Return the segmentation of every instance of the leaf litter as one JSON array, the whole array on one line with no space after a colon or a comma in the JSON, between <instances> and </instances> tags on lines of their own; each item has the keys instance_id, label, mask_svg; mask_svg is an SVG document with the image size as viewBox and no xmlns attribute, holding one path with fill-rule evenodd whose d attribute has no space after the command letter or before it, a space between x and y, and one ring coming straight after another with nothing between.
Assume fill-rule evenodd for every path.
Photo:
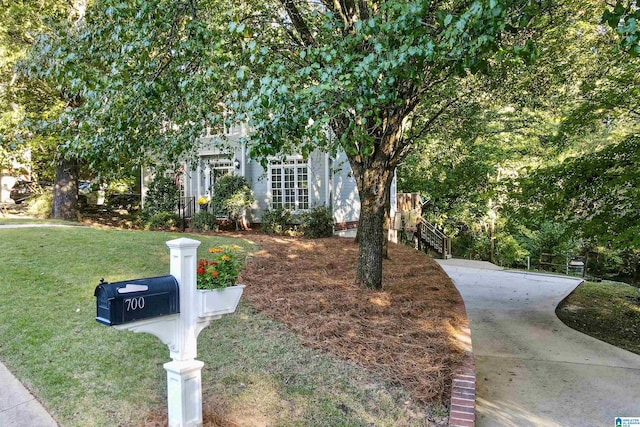
<instances>
[{"instance_id":1,"label":"leaf litter","mask_svg":"<svg viewBox=\"0 0 640 427\"><path fill-rule=\"evenodd\" d=\"M358 249L353 240L338 237L314 240L256 235L251 237L262 249L250 257L238 281L246 285L244 296L255 309L284 324L302 338L304 344L335 354L381 374L389 380L406 388L416 400L429 404L439 403L446 404L449 399L453 375L465 360L465 350L456 337L467 317L463 314L461 297L451 281L435 261L423 253L406 246L389 244L389 258L383 263L383 291L365 289L354 284Z\"/></svg>"}]
</instances>

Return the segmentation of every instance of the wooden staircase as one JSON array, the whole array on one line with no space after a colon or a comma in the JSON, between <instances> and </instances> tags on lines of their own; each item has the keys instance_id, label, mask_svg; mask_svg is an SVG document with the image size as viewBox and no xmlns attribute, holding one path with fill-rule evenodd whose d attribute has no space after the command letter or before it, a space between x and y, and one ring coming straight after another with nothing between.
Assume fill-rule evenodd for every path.
<instances>
[{"instance_id":1,"label":"wooden staircase","mask_svg":"<svg viewBox=\"0 0 640 427\"><path fill-rule=\"evenodd\" d=\"M427 222L421 217L423 203L419 194L415 193L398 193L396 196L396 218L394 222L394 229L399 231L402 234L400 240L409 243L408 240L415 245L416 248L427 253L431 253L443 259L447 259L452 257L451 250L451 238L447 236L439 229L434 225Z\"/></svg>"},{"instance_id":2,"label":"wooden staircase","mask_svg":"<svg viewBox=\"0 0 640 427\"><path fill-rule=\"evenodd\" d=\"M451 239L433 225L423 220L417 224L415 236L417 241L417 249L427 253L431 251L437 254L441 259L448 259L452 257L451 250Z\"/></svg>"}]
</instances>

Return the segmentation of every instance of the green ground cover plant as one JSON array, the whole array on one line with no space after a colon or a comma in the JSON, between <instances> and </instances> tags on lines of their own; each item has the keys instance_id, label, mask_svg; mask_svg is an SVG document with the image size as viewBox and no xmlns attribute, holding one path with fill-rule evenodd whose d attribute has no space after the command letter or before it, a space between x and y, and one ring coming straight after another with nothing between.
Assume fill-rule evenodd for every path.
<instances>
[{"instance_id":1,"label":"green ground cover plant","mask_svg":"<svg viewBox=\"0 0 640 427\"><path fill-rule=\"evenodd\" d=\"M567 325L577 330L611 344L640 355L640 302L638 298L638 288L620 282L584 282L559 305L556 311L559 318Z\"/></svg>"},{"instance_id":2,"label":"green ground cover plant","mask_svg":"<svg viewBox=\"0 0 640 427\"><path fill-rule=\"evenodd\" d=\"M59 228L0 229L0 250L5 254L0 272L0 360L29 388L63 427L161 425L166 422L166 374L162 365L170 359L168 349L153 336L116 330L96 323L94 289L101 277L110 282L169 273L169 251L164 242L179 237L190 237L202 241L198 257L207 257L209 248L237 244L239 252L249 253L257 248L248 240L223 237L76 227ZM198 359L204 361L203 390L205 418L242 421L241 425L295 425L368 426L423 425L425 418L404 389L392 386L365 370L319 351L303 347L298 337L283 326L256 312L243 300L237 314L215 322L200 334Z\"/></svg>"}]
</instances>

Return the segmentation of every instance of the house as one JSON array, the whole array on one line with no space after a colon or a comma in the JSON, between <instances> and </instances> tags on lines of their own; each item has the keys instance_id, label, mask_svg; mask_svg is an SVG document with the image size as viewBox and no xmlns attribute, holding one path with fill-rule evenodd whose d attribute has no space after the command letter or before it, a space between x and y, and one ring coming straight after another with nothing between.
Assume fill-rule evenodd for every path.
<instances>
[{"instance_id":1,"label":"house","mask_svg":"<svg viewBox=\"0 0 640 427\"><path fill-rule=\"evenodd\" d=\"M354 235L357 227L360 211L360 205L356 182L352 175L350 166L345 154L341 153L334 157L320 151L314 151L306 159L301 156L289 156L271 159L266 170L261 166L260 162L246 156L246 145L241 141L248 136L248 127L243 125L234 127L225 132L224 143L218 135L208 132L200 139L197 161L186 161L181 167L184 173L180 180L181 190L185 199L189 200L195 210L200 208L193 202L201 197L210 197L214 186L218 179L226 174L235 174L245 177L252 187L256 201L247 219L252 223L260 223L262 214L268 209L283 208L298 213L319 206L327 205L332 209L336 234L345 235ZM143 173L143 204L146 187L153 177L148 173ZM392 186L392 209L395 209L395 198L396 188L395 180Z\"/></svg>"}]
</instances>

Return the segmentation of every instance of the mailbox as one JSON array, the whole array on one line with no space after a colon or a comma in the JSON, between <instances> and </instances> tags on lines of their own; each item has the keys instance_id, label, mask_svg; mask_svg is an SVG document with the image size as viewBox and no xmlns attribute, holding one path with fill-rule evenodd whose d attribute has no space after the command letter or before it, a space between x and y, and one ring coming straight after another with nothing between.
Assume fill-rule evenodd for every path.
<instances>
[{"instance_id":1,"label":"mailbox","mask_svg":"<svg viewBox=\"0 0 640 427\"><path fill-rule=\"evenodd\" d=\"M171 275L156 277L130 280L121 282L107 283L102 278L95 290L94 295L97 299L97 311L96 320L106 325L119 325L132 322L179 313L180 309L178 281Z\"/></svg>"}]
</instances>

